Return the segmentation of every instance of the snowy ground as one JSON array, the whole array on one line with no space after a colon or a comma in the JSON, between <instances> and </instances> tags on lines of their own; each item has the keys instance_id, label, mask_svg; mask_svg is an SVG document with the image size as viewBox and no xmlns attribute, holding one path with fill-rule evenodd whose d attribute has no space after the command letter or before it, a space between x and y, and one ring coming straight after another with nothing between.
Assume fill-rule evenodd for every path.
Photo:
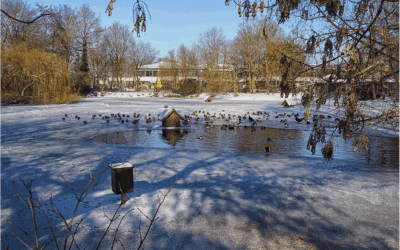
<instances>
[{"instance_id":1,"label":"snowy ground","mask_svg":"<svg viewBox=\"0 0 400 250\"><path fill-rule=\"evenodd\" d=\"M281 107L282 99L277 95L267 96L263 94L244 95L234 98L232 94L216 97L212 103L204 103L205 96L194 98L154 98L135 93L118 93L96 98L87 98L76 104L37 106L1 106L1 224L17 231L6 220L26 228L31 221L29 213L16 196L12 183L20 178L31 178L37 173L34 190L40 199L55 195L54 200L66 218L71 215L75 197L60 176L65 177L78 191L83 189L89 179L89 170L96 174L105 168L99 156L106 162L125 160L134 165L135 192L127 195L130 200L122 207L121 214L131 209L135 210L126 217L120 228L119 237L130 250L137 244L139 217L135 202L143 212L152 215L156 210L158 190L165 192L176 178L177 183L161 208L159 217L148 238L148 249L355 249L397 249L399 245L399 177L398 166L377 167L347 159L330 161L314 158L273 155L235 153L197 149L184 150L179 149L142 148L131 146L110 145L89 140L95 135L126 130L134 127L112 120L109 125L99 118L91 119L92 114L126 113L159 114L164 110L164 105L172 106L182 114L188 114L199 109L218 114L224 109L226 113L241 115L247 112L263 111L271 114L287 112L302 113L306 110L298 104L289 110ZM80 227L78 240L82 249L87 244L94 250L96 239L100 238L108 223L103 211L110 216L115 210L121 198L111 191L110 170L101 177L98 187L92 191L78 210L78 220L85 217ZM25 248L3 229L1 238L11 239L1 243L13 250ZM50 234L44 219L39 216L39 231L46 235ZM281 128L283 123L271 119L266 126ZM291 128L305 130L310 129L303 123L298 124L290 123ZM110 249L111 235L102 244L101 249ZM323 114L332 113L333 106L329 106L318 112ZM138 128L145 130L147 126L142 118ZM45 201L42 205L45 210L50 209L49 203ZM52 222L61 225L56 216L52 216ZM155 129L160 126L160 121L152 124ZM74 115L81 116L80 122L75 120ZM63 115L68 113L68 118L62 122ZM291 101L299 103L298 99L290 97ZM39 239L43 242L49 235ZM19 186L18 190L23 194L23 189Z\"/></svg>"}]
</instances>

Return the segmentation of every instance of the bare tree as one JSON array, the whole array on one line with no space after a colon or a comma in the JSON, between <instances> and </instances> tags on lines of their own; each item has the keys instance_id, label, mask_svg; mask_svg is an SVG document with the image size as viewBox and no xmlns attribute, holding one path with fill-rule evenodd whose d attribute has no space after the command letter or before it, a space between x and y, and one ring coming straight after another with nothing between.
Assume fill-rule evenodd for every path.
<instances>
[{"instance_id":1,"label":"bare tree","mask_svg":"<svg viewBox=\"0 0 400 250\"><path fill-rule=\"evenodd\" d=\"M141 72L143 72L143 67L144 65L154 63L159 54L159 51L148 42L139 41L132 47L131 48L129 52L129 62L130 74L134 77L136 88L139 84L139 77L141 76Z\"/></svg>"},{"instance_id":2,"label":"bare tree","mask_svg":"<svg viewBox=\"0 0 400 250\"><path fill-rule=\"evenodd\" d=\"M178 61L180 62L179 67L180 74L182 75L182 79L183 81L187 80L190 71L189 60L190 52L188 48L183 44L180 44L177 51L176 56Z\"/></svg>"},{"instance_id":3,"label":"bare tree","mask_svg":"<svg viewBox=\"0 0 400 250\"><path fill-rule=\"evenodd\" d=\"M122 77L129 72L128 67L129 53L131 48L134 47L135 43L132 33L129 30L127 25L122 25L118 22L114 22L106 31L103 38L107 53L107 57L109 61L109 65L113 82L115 79L118 86L121 87L122 83ZM112 88L113 83L110 84Z\"/></svg>"},{"instance_id":4,"label":"bare tree","mask_svg":"<svg viewBox=\"0 0 400 250\"><path fill-rule=\"evenodd\" d=\"M99 82L101 79L103 83L105 83L110 75L111 75L110 66L109 68L110 61L107 56L107 49L104 39L99 39L101 40L96 41L90 49L89 47L89 52L90 74L91 78L92 78L95 85L99 84Z\"/></svg>"},{"instance_id":5,"label":"bare tree","mask_svg":"<svg viewBox=\"0 0 400 250\"><path fill-rule=\"evenodd\" d=\"M3 14L1 16L1 31L2 45L15 44L30 40L29 37L37 28L36 24L29 25L19 20L29 20L33 19L36 15L37 11L29 5L26 1L20 0L2 0L1 5L1 10Z\"/></svg>"},{"instance_id":6,"label":"bare tree","mask_svg":"<svg viewBox=\"0 0 400 250\"><path fill-rule=\"evenodd\" d=\"M215 77L221 72L219 70L221 65L219 65L223 63L223 55L224 49L227 45L227 41L225 36L222 30L214 27L200 34L197 43L197 47L199 55L200 62L205 69L202 73L203 78L208 85L208 90L212 92L217 92L220 87Z\"/></svg>"},{"instance_id":7,"label":"bare tree","mask_svg":"<svg viewBox=\"0 0 400 250\"><path fill-rule=\"evenodd\" d=\"M161 64L159 75L162 79L164 81L164 85L168 88L173 90L177 90L179 88L178 84L180 75L179 69L180 71L180 62L176 59L175 50L173 49L168 51L168 56L164 58L164 59Z\"/></svg>"},{"instance_id":8,"label":"bare tree","mask_svg":"<svg viewBox=\"0 0 400 250\"><path fill-rule=\"evenodd\" d=\"M265 38L263 42L264 46L264 60L263 65L265 68L264 76L267 93L271 91L271 82L274 81L275 83L274 89L276 89L276 84L281 75L280 68L280 60L282 56L278 51L281 45L284 44L285 38L283 32L279 26L278 23L267 19L265 24L262 30L263 37Z\"/></svg>"},{"instance_id":9,"label":"bare tree","mask_svg":"<svg viewBox=\"0 0 400 250\"><path fill-rule=\"evenodd\" d=\"M76 15L77 9L74 9L67 5L60 5L53 8L55 12L60 13L59 17L58 22L54 22L51 20L46 20L47 24L49 27L49 32L51 35L49 43L52 47L51 48L52 53L56 53L68 63L72 62L74 54L80 49L76 48L75 35L76 28L77 24L76 19Z\"/></svg>"},{"instance_id":10,"label":"bare tree","mask_svg":"<svg viewBox=\"0 0 400 250\"><path fill-rule=\"evenodd\" d=\"M89 66L89 61L88 50L94 43L100 39L102 34L104 30L101 26L101 21L100 16L96 17L94 12L90 9L89 5L85 4L78 9L76 16L76 29L74 34L75 36L76 48L78 49L80 56L76 64L77 68L76 71L77 75L77 79L79 86L86 85L87 87L90 83Z\"/></svg>"},{"instance_id":11,"label":"bare tree","mask_svg":"<svg viewBox=\"0 0 400 250\"><path fill-rule=\"evenodd\" d=\"M249 83L250 91L253 94L256 90L255 85L256 79L260 76L262 72L262 68L261 66L265 48L263 42L263 38L261 35L264 23L263 19L248 19L240 23L238 31L236 36L233 40L233 51L232 49L233 56L238 63L237 64L241 64L242 68L240 73L247 75Z\"/></svg>"}]
</instances>

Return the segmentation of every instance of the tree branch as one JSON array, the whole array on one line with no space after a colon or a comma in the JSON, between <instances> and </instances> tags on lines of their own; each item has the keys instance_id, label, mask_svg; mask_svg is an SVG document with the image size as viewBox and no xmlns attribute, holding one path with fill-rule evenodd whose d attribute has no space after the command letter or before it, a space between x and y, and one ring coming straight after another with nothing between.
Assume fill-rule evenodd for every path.
<instances>
[{"instance_id":1,"label":"tree branch","mask_svg":"<svg viewBox=\"0 0 400 250\"><path fill-rule=\"evenodd\" d=\"M27 24L31 24L40 18L44 16L51 15L53 14L48 13L42 14L34 19L30 21L26 21L20 20L14 17L13 17L7 13L7 12L2 9L1 8L1 12L7 16L8 17L16 21Z\"/></svg>"}]
</instances>

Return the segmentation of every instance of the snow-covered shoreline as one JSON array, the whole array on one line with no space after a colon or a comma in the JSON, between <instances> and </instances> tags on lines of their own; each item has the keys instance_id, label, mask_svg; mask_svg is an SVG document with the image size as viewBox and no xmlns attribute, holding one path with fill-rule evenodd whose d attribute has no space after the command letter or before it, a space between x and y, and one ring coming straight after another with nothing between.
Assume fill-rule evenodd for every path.
<instances>
[{"instance_id":1,"label":"snow-covered shoreline","mask_svg":"<svg viewBox=\"0 0 400 250\"><path fill-rule=\"evenodd\" d=\"M204 103L204 95L197 98L133 98L123 95L104 98L86 98L77 104L36 106L2 106L1 149L2 226L10 227L6 220L22 225L30 221L29 214L15 195L12 181L33 177L37 171L34 191L42 199L53 194L62 212L69 215L75 198L60 176L64 176L75 188L82 191L89 178L89 169L95 174L105 168L98 155L108 164L121 161L122 157L134 166L135 193L127 195L131 198L123 207L121 213L135 207L135 201L145 213L154 214L157 202L158 189L164 192L177 179L176 185L160 211L159 218L149 236L149 249L176 249L178 245L186 249L224 248L229 249L286 247L315 249L328 248L374 248L397 249L399 242L399 178L398 167L378 168L372 165L343 160L326 161L322 159L276 155L251 154L196 150L145 148L98 143L90 140L95 135L126 130L135 125L113 122L108 125L98 117L91 119L92 114L108 115L112 113L130 114L139 113L156 115L163 111L165 105L172 106L183 115L202 110L215 113L225 112L238 115L247 112L265 111L272 114L283 112L304 113L305 109L299 105L289 109L282 108L280 96L271 95L269 99L262 99L264 94L256 94L252 100L245 94L235 98L231 94L214 97L212 103ZM107 222L102 209L109 215L116 209L120 197L112 193L109 170L101 178L99 184L78 210L78 219L85 217L78 240L83 243L99 237ZM139 213L136 209L121 225L120 232L126 245L134 244L139 220ZM12 238L2 244L17 248L21 245L3 229L1 238ZM272 127L282 127L281 122L272 120L266 125ZM49 233L45 221L40 220L39 229ZM290 126L307 131L307 126L303 123ZM110 236L106 241L102 249L109 249ZM147 127L143 120L137 126L143 130ZM328 112L332 107L323 107L320 113ZM65 121L60 120L65 114L69 115ZM45 201L44 208L49 208L49 204ZM75 115L81 118L78 122Z\"/></svg>"}]
</instances>

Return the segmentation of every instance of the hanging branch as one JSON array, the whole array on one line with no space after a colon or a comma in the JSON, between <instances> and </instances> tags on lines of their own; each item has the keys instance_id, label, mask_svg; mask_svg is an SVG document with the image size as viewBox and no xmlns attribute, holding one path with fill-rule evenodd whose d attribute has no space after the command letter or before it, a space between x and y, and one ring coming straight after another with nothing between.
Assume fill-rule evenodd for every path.
<instances>
[{"instance_id":1,"label":"hanging branch","mask_svg":"<svg viewBox=\"0 0 400 250\"><path fill-rule=\"evenodd\" d=\"M131 31L137 33L137 37L140 37L140 32L146 32L146 20L147 22L146 11L151 21L151 17L149 9L147 5L144 1L140 0L136 0L136 1L133 6L132 10L133 20L135 28ZM117 0L110 0L106 10L105 13L109 12L108 13L108 17L112 15L113 8L113 4Z\"/></svg>"}]
</instances>

